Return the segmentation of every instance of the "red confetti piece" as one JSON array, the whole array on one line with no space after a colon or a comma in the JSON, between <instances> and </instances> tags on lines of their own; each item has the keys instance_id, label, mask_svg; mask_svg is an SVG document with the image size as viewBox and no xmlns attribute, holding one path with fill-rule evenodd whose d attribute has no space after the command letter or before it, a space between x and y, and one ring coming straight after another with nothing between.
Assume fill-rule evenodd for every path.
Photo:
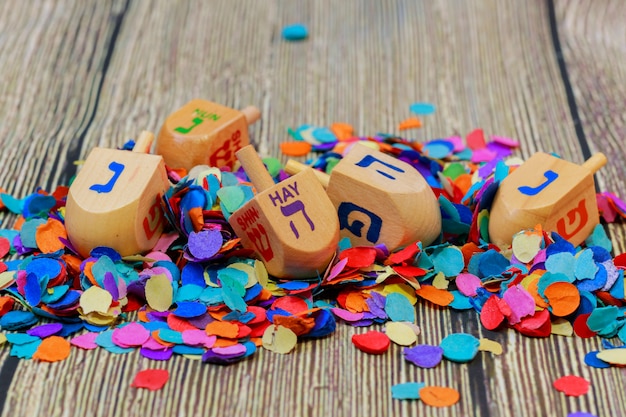
<instances>
[{"instance_id":1,"label":"red confetti piece","mask_svg":"<svg viewBox=\"0 0 626 417\"><path fill-rule=\"evenodd\" d=\"M366 353L375 354L383 354L390 348L390 338L385 334L378 331L369 331L362 334L356 334L352 336L352 343L360 350Z\"/></svg>"},{"instance_id":2,"label":"red confetti piece","mask_svg":"<svg viewBox=\"0 0 626 417\"><path fill-rule=\"evenodd\" d=\"M356 268L363 268L371 266L374 262L376 257L376 249L372 247L357 247L353 248L350 248L343 251L339 254L339 259L348 259L347 267Z\"/></svg>"},{"instance_id":3,"label":"red confetti piece","mask_svg":"<svg viewBox=\"0 0 626 417\"><path fill-rule=\"evenodd\" d=\"M486 144L483 129L475 129L467 135L466 139L468 147L473 150L481 149L486 147Z\"/></svg>"},{"instance_id":4,"label":"red confetti piece","mask_svg":"<svg viewBox=\"0 0 626 417\"><path fill-rule=\"evenodd\" d=\"M0 258L4 258L9 252L11 246L9 240L3 237L0 237Z\"/></svg>"},{"instance_id":5,"label":"red confetti piece","mask_svg":"<svg viewBox=\"0 0 626 417\"><path fill-rule=\"evenodd\" d=\"M532 316L523 318L521 321L514 325L514 328L522 334L531 337L549 337L551 333L551 329L550 314L548 310L543 310L536 313Z\"/></svg>"},{"instance_id":6,"label":"red confetti piece","mask_svg":"<svg viewBox=\"0 0 626 417\"><path fill-rule=\"evenodd\" d=\"M146 369L138 372L135 377L131 385L132 387L139 388L146 388L150 390L155 391L161 389L165 385L168 380L169 376L169 371L162 369Z\"/></svg>"},{"instance_id":7,"label":"red confetti piece","mask_svg":"<svg viewBox=\"0 0 626 417\"><path fill-rule=\"evenodd\" d=\"M495 330L504 320L504 315L500 309L499 304L499 300L497 296L493 295L484 304L480 313L480 319L483 326L488 330Z\"/></svg>"},{"instance_id":8,"label":"red confetti piece","mask_svg":"<svg viewBox=\"0 0 626 417\"><path fill-rule=\"evenodd\" d=\"M554 388L568 396L572 396L577 397L588 393L591 383L589 381L582 377L572 375L568 375L560 378L554 381L553 384Z\"/></svg>"},{"instance_id":9,"label":"red confetti piece","mask_svg":"<svg viewBox=\"0 0 626 417\"><path fill-rule=\"evenodd\" d=\"M587 338L596 337L597 333L589 329L587 323L587 319L590 315L590 313L585 313L587 314L582 314L577 317L576 318L573 323L573 329L576 335L582 338Z\"/></svg>"}]
</instances>

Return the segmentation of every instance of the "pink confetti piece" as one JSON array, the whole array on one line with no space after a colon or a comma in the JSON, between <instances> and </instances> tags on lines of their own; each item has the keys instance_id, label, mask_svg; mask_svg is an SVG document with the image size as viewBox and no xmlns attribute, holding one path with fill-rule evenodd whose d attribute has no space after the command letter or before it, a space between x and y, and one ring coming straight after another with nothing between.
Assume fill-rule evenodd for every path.
<instances>
[{"instance_id":1,"label":"pink confetti piece","mask_svg":"<svg viewBox=\"0 0 626 417\"><path fill-rule=\"evenodd\" d=\"M132 322L122 327L116 328L113 332L112 337L112 341L117 345L124 348L142 346L150 337L150 332L142 325L136 322Z\"/></svg>"},{"instance_id":2,"label":"pink confetti piece","mask_svg":"<svg viewBox=\"0 0 626 417\"><path fill-rule=\"evenodd\" d=\"M520 145L519 141L516 140L511 138L500 136L491 135L490 137L492 141L510 148L518 148Z\"/></svg>"},{"instance_id":3,"label":"pink confetti piece","mask_svg":"<svg viewBox=\"0 0 626 417\"><path fill-rule=\"evenodd\" d=\"M79 348L87 350L92 350L97 348L98 346L95 341L99 334L95 332L90 332L75 337L70 340L70 344Z\"/></svg>"},{"instance_id":4,"label":"pink confetti piece","mask_svg":"<svg viewBox=\"0 0 626 417\"><path fill-rule=\"evenodd\" d=\"M455 281L458 289L463 295L470 297L476 296L476 290L482 287L482 283L480 279L476 276L472 274L468 273L462 273L457 276Z\"/></svg>"},{"instance_id":5,"label":"pink confetti piece","mask_svg":"<svg viewBox=\"0 0 626 417\"><path fill-rule=\"evenodd\" d=\"M520 285L515 285L506 291L503 296L503 300L507 303L511 310L511 314L508 318L510 323L513 324L519 323L522 318L533 315L535 312L535 302L532 296Z\"/></svg>"}]
</instances>

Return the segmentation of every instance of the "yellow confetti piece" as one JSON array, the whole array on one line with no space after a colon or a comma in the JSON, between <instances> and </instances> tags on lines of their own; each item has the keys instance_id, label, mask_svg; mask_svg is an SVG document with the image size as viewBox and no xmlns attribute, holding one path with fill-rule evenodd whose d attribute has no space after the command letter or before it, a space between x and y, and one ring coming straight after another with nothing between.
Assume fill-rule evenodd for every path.
<instances>
[{"instance_id":1,"label":"yellow confetti piece","mask_svg":"<svg viewBox=\"0 0 626 417\"><path fill-rule=\"evenodd\" d=\"M533 231L534 232L527 231L518 233L513 237L512 246L513 253L518 260L525 263L530 262L537 254L541 248L543 238L540 228L537 232Z\"/></svg>"},{"instance_id":2,"label":"yellow confetti piece","mask_svg":"<svg viewBox=\"0 0 626 417\"><path fill-rule=\"evenodd\" d=\"M0 346L4 345L4 344L7 340L7 338L5 334L4 333L0 333Z\"/></svg>"},{"instance_id":3,"label":"yellow confetti piece","mask_svg":"<svg viewBox=\"0 0 626 417\"><path fill-rule=\"evenodd\" d=\"M449 285L450 281L446 279L445 274L441 272L437 273L432 283L433 286L438 289L443 290L447 290Z\"/></svg>"},{"instance_id":4,"label":"yellow confetti piece","mask_svg":"<svg viewBox=\"0 0 626 417\"><path fill-rule=\"evenodd\" d=\"M392 293L399 293L405 296L409 300L412 305L415 305L417 301L417 296L414 288L407 284L394 283L394 284L385 285L381 291L379 291L382 295L387 296Z\"/></svg>"},{"instance_id":5,"label":"yellow confetti piece","mask_svg":"<svg viewBox=\"0 0 626 417\"><path fill-rule=\"evenodd\" d=\"M572 324L568 320L561 318L556 318L552 323L551 330L551 334L559 335L564 336L573 336L574 331Z\"/></svg>"},{"instance_id":6,"label":"yellow confetti piece","mask_svg":"<svg viewBox=\"0 0 626 417\"><path fill-rule=\"evenodd\" d=\"M297 335L291 330L286 327L278 325L270 325L265 331L262 337L262 344L264 348L273 352L281 354L286 354L291 352L295 347L297 343Z\"/></svg>"},{"instance_id":7,"label":"yellow confetti piece","mask_svg":"<svg viewBox=\"0 0 626 417\"><path fill-rule=\"evenodd\" d=\"M385 332L391 341L401 346L408 346L414 344L417 340L417 336L413 330L410 326L403 322L388 322L385 326Z\"/></svg>"},{"instance_id":8,"label":"yellow confetti piece","mask_svg":"<svg viewBox=\"0 0 626 417\"><path fill-rule=\"evenodd\" d=\"M0 290L4 289L10 286L15 282L16 272L17 271L7 271L0 273Z\"/></svg>"},{"instance_id":9,"label":"yellow confetti piece","mask_svg":"<svg viewBox=\"0 0 626 417\"><path fill-rule=\"evenodd\" d=\"M145 294L148 305L153 309L160 312L166 311L171 307L173 300L173 290L172 285L168 277L164 274L157 274L148 279L145 286Z\"/></svg>"},{"instance_id":10,"label":"yellow confetti piece","mask_svg":"<svg viewBox=\"0 0 626 417\"><path fill-rule=\"evenodd\" d=\"M495 341L485 338L481 338L480 340L479 338L479 351L491 352L492 353L496 355L501 355L503 352L503 348L502 346L499 342Z\"/></svg>"},{"instance_id":11,"label":"yellow confetti piece","mask_svg":"<svg viewBox=\"0 0 626 417\"><path fill-rule=\"evenodd\" d=\"M113 300L112 296L108 291L96 286L92 286L83 292L80 298L80 302L79 302L83 315L87 315L90 313L95 312L105 314L107 313Z\"/></svg>"},{"instance_id":12,"label":"yellow confetti piece","mask_svg":"<svg viewBox=\"0 0 626 417\"><path fill-rule=\"evenodd\" d=\"M601 351L597 354L597 358L603 361L614 365L618 365L622 366L626 365L626 349L609 349Z\"/></svg>"},{"instance_id":13,"label":"yellow confetti piece","mask_svg":"<svg viewBox=\"0 0 626 417\"><path fill-rule=\"evenodd\" d=\"M269 280L269 277L265 266L264 263L258 260L255 260L254 265L254 267L256 274L257 279L259 283L263 288L267 288Z\"/></svg>"}]
</instances>

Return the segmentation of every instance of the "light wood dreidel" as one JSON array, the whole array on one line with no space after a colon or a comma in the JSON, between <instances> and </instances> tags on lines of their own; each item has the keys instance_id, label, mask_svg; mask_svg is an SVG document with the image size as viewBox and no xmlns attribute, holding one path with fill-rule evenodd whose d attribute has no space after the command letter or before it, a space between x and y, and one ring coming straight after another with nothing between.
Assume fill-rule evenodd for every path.
<instances>
[{"instance_id":1,"label":"light wood dreidel","mask_svg":"<svg viewBox=\"0 0 626 417\"><path fill-rule=\"evenodd\" d=\"M167 166L171 168L183 168L188 171L196 165L207 165L212 167L233 166L236 160L235 151L249 144L248 126L260 119L260 111L254 106L247 107L240 111L201 99L194 99L170 115L164 123L159 133L155 148L155 153L162 155Z\"/></svg>"},{"instance_id":2,"label":"light wood dreidel","mask_svg":"<svg viewBox=\"0 0 626 417\"><path fill-rule=\"evenodd\" d=\"M385 244L390 251L420 240L425 246L431 244L440 235L442 224L440 208L436 196L424 178L416 169L405 162L361 144L356 144L334 168L330 175L315 170L317 177L326 188L327 193L335 208L339 220L341 237L348 237L353 246L363 246ZM292 175L307 166L291 160L286 163L285 171Z\"/></svg>"},{"instance_id":3,"label":"light wood dreidel","mask_svg":"<svg viewBox=\"0 0 626 417\"><path fill-rule=\"evenodd\" d=\"M339 224L332 204L310 168L279 183L275 184L252 145L248 145L237 152L237 157L257 191L256 196L232 214L229 221L244 247L254 250L264 263L269 274L279 278L293 279L323 276L326 268L335 254L339 238Z\"/></svg>"},{"instance_id":4,"label":"light wood dreidel","mask_svg":"<svg viewBox=\"0 0 626 417\"><path fill-rule=\"evenodd\" d=\"M132 152L121 150L98 148L92 150L70 187L67 198L65 216L65 223L69 239L72 245L83 257L87 257L93 248L100 246L112 247L123 256L127 256L147 252L155 245L163 230L164 218L160 202L162 196L168 188L169 184L163 158L159 155L141 153L150 148L154 135L149 132L142 132Z\"/></svg>"},{"instance_id":5,"label":"light wood dreidel","mask_svg":"<svg viewBox=\"0 0 626 417\"><path fill-rule=\"evenodd\" d=\"M594 155L581 165L572 163L539 151L517 168L503 180L496 194L489 216L489 233L490 241L503 248L510 246L514 234L541 224L543 231L556 232L574 245L578 245L584 241L599 222L599 218L593 174L606 163L606 156L600 152Z\"/></svg>"}]
</instances>

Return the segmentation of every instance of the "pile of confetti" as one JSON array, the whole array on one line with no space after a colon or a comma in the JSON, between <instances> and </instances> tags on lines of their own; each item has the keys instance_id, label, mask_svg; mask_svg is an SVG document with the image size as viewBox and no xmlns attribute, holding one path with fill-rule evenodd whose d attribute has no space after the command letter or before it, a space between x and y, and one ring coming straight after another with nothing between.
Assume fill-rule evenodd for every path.
<instances>
[{"instance_id":1,"label":"pile of confetti","mask_svg":"<svg viewBox=\"0 0 626 417\"><path fill-rule=\"evenodd\" d=\"M421 368L434 368L443 360L468 363L481 351L503 353L500 344L463 333L447 335L438 346L416 344L420 333L414 305L421 300L457 310L475 310L486 330L510 329L531 337L547 337L553 334L603 338L603 350L586 354L585 363L594 367L626 366L626 349L607 342L614 336L626 344L624 277L626 254L613 257L611 243L600 224L582 246L576 247L554 233L547 233L538 227L515 234L511 248L502 249L488 242L489 208L501 181L521 160L512 156L518 142L508 138L493 136L488 139L480 128L462 137L452 137L419 143L389 134L358 138L349 124L337 123L325 128L306 125L287 131L293 139L280 147L287 156L318 155L308 164L329 174L352 144L361 142L411 164L424 176L439 200L443 221L440 240L426 248L419 241L391 253L383 246L351 247L349 241L341 240L334 260L323 275L295 281L278 280L268 275L263 264L242 246L227 221L231 213L255 195L244 172L200 166L188 173L170 172L172 184L161 202L169 225L153 251L143 256L123 257L109 248L95 248L86 260L73 251L64 228L64 207L68 188L63 186L50 193L40 190L22 199L0 193L1 208L17 215L14 229L0 230L0 328L0 343L8 342L11 356L48 362L66 359L74 348L90 350L100 348L119 355L138 350L143 357L162 362L177 354L215 364L231 364L252 356L259 347L284 355L294 350L299 339L332 335L339 322L354 326L379 326L351 339L355 347L369 354L384 354L392 343L402 346L404 359ZM391 396L398 399L419 399L432 406L449 406L460 400L456 389L445 387L429 387L417 382L394 385ZM626 204L612 193L598 194L598 204L605 223L626 217ZM167 381L167 374L147 370L134 381L132 386L159 389ZM571 376L554 382L555 388L569 395L583 395L589 384ZM277 182L288 177L277 158L263 160ZM434 112L432 104L415 103L410 110L422 115ZM414 116L400 123L399 130L421 126L421 121Z\"/></svg>"}]
</instances>

